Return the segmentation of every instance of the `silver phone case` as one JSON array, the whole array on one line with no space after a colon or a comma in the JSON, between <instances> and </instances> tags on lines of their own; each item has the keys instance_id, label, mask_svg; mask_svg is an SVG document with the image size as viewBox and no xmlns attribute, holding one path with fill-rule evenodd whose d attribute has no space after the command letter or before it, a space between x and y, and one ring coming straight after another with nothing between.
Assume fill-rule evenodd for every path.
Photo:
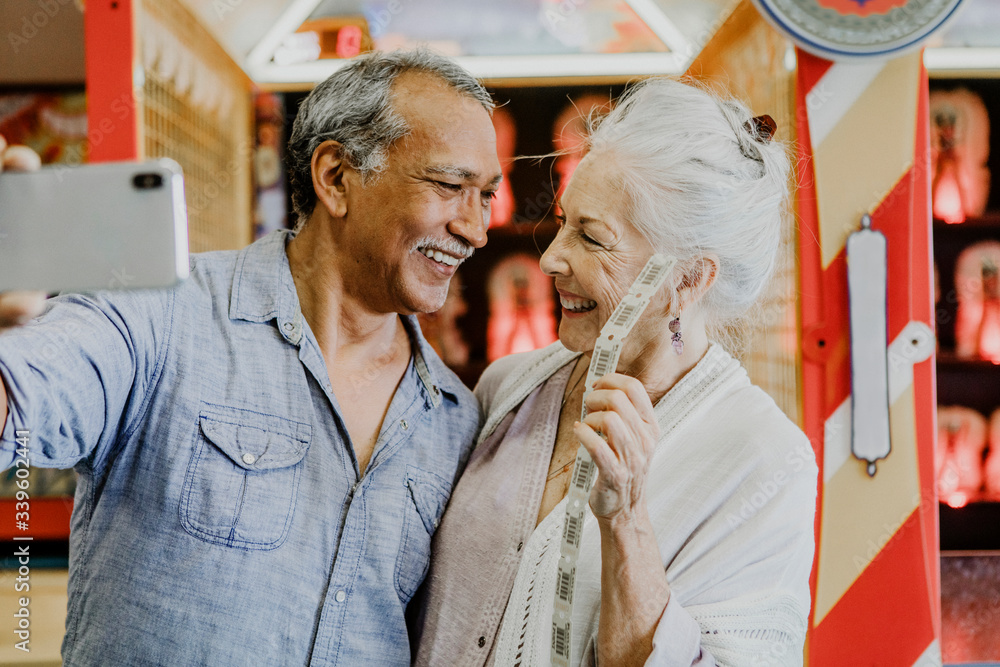
<instances>
[{"instance_id":1,"label":"silver phone case","mask_svg":"<svg viewBox=\"0 0 1000 667\"><path fill-rule=\"evenodd\" d=\"M36 172L0 172L0 291L16 289L44 290L49 292L133 288L169 287L187 277L189 265L186 205L181 167L174 161L164 158L140 162L99 163L73 167L51 165ZM133 179L148 174L160 176L160 187L138 188Z\"/></svg>"}]
</instances>

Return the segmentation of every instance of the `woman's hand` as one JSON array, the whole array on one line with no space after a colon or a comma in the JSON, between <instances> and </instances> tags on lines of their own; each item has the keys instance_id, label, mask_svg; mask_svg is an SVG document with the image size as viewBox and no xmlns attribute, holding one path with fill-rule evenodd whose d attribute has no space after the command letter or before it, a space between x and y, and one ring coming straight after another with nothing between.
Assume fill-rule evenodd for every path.
<instances>
[{"instance_id":1,"label":"woman's hand","mask_svg":"<svg viewBox=\"0 0 1000 667\"><path fill-rule=\"evenodd\" d=\"M574 432L596 463L598 474L590 496L590 505L600 525L602 562L601 579L601 609L597 648L599 664L642 665L651 653L654 632L671 595L655 534L646 505L645 488L649 467L659 436L659 429L649 396L639 379L619 374L609 374L597 382L585 402L588 412L583 422L574 424Z\"/></svg>"},{"instance_id":2,"label":"woman's hand","mask_svg":"<svg viewBox=\"0 0 1000 667\"><path fill-rule=\"evenodd\" d=\"M595 517L602 520L629 519L635 516L637 509L644 509L646 476L659 435L659 429L650 399L643 385L636 378L614 373L599 379L585 403L588 413L583 422L574 424L574 432L597 465L598 475L590 496L590 504Z\"/></svg>"},{"instance_id":3,"label":"woman's hand","mask_svg":"<svg viewBox=\"0 0 1000 667\"><path fill-rule=\"evenodd\" d=\"M46 296L45 292L21 291L0 292L0 334L6 329L23 324L40 314L43 310ZM0 171L33 171L40 168L41 161L37 153L25 146L8 146L5 138L0 134ZM0 221L0 224L13 224L9 221Z\"/></svg>"}]
</instances>

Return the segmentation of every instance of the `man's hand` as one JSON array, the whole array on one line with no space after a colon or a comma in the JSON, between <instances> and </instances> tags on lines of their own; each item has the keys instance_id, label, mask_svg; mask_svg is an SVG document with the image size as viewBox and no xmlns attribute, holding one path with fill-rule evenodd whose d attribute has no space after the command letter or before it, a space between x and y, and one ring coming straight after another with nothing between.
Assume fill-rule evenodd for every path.
<instances>
[{"instance_id":1,"label":"man's hand","mask_svg":"<svg viewBox=\"0 0 1000 667\"><path fill-rule=\"evenodd\" d=\"M12 291L8 292L0 292L0 333L9 328L23 324L43 312L46 294L42 292ZM8 146L5 138L0 134L0 171L33 171L39 169L41 164L40 156L27 146ZM5 224L16 224L16 221L0 221L0 228Z\"/></svg>"}]
</instances>

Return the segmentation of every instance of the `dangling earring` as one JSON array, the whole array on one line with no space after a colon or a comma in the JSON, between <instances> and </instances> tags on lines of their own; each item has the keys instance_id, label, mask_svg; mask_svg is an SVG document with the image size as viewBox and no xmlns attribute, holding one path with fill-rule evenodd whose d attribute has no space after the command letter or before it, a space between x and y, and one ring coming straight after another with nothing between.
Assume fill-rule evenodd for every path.
<instances>
[{"instance_id":1,"label":"dangling earring","mask_svg":"<svg viewBox=\"0 0 1000 667\"><path fill-rule=\"evenodd\" d=\"M677 355L681 355L683 352L684 344L682 339L680 318L678 313L678 316L671 320L668 325L669 330L672 334L671 341L674 350Z\"/></svg>"}]
</instances>

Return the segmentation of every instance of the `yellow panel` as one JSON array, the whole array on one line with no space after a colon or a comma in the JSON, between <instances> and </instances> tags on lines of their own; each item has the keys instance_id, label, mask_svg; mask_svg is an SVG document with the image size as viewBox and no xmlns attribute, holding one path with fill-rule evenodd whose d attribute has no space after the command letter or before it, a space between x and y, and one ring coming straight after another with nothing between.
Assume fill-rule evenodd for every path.
<instances>
[{"instance_id":1,"label":"yellow panel","mask_svg":"<svg viewBox=\"0 0 1000 667\"><path fill-rule=\"evenodd\" d=\"M788 38L767 23L749 0L735 2L731 12L698 55L687 73L746 102L756 114L770 114L778 124L775 140L786 143L790 151L797 138L795 134L794 74L785 67L785 54L790 45ZM711 332L714 338L723 342L729 351L737 355L754 383L766 391L790 419L801 425L800 389L801 367L797 298L798 290L797 230L793 213L789 210L784 218L778 264L774 278L749 317L724 332ZM790 184L794 193L795 169L791 170Z\"/></svg>"},{"instance_id":2,"label":"yellow panel","mask_svg":"<svg viewBox=\"0 0 1000 667\"><path fill-rule=\"evenodd\" d=\"M818 207L822 263L824 270L843 248L848 235L859 228L861 215L873 211L912 165L915 137L920 57L919 52L890 61L837 123L820 145L813 148Z\"/></svg>"},{"instance_id":3,"label":"yellow panel","mask_svg":"<svg viewBox=\"0 0 1000 667\"><path fill-rule=\"evenodd\" d=\"M848 458L823 489L814 625L818 625L919 504L921 499L917 458L913 388L911 384L890 408L892 448L890 455L878 463L876 476L870 479L865 471L865 464L853 457Z\"/></svg>"},{"instance_id":4,"label":"yellow panel","mask_svg":"<svg viewBox=\"0 0 1000 667\"><path fill-rule=\"evenodd\" d=\"M157 67L146 67L141 91L143 151L145 157L171 157L183 167L189 224L189 248L193 252L242 248L253 240L251 160L254 146L253 110L249 79L178 0L144 0L141 4L140 20L144 27L139 36L148 38L153 31L158 40L186 53L186 58L211 75L209 82L232 100L231 111L225 116L196 103L194 85L178 85L177 77L164 76Z\"/></svg>"}]
</instances>

